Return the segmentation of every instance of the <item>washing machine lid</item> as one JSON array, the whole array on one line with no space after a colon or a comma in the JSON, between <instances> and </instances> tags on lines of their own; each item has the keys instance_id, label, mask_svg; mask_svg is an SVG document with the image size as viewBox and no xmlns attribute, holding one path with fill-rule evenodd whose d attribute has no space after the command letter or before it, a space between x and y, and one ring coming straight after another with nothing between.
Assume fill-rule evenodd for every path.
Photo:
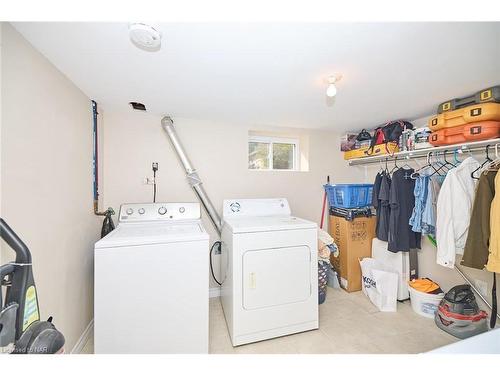
<instances>
[{"instance_id":1,"label":"washing machine lid","mask_svg":"<svg viewBox=\"0 0 500 375\"><path fill-rule=\"evenodd\" d=\"M234 217L225 219L224 225L228 226L232 233L249 233L260 232L277 231L288 230L311 229L317 228L317 223L292 216L255 216L253 217Z\"/></svg>"},{"instance_id":2,"label":"washing machine lid","mask_svg":"<svg viewBox=\"0 0 500 375\"><path fill-rule=\"evenodd\" d=\"M100 240L95 245L95 249L129 246L180 242L208 240L209 237L199 220L194 221L170 223L125 223L118 225L116 229Z\"/></svg>"}]
</instances>

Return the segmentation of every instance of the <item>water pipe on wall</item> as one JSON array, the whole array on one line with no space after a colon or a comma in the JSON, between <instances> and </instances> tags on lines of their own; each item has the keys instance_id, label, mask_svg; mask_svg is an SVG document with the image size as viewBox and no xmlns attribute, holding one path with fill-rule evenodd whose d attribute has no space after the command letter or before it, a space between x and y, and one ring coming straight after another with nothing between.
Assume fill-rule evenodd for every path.
<instances>
[{"instance_id":1,"label":"water pipe on wall","mask_svg":"<svg viewBox=\"0 0 500 375\"><path fill-rule=\"evenodd\" d=\"M92 106L93 120L93 161L92 165L93 171L93 206L94 214L100 216L110 216L115 214L114 210L110 207L106 210L100 212L98 208L99 193L98 164L98 117L97 104L93 99L91 102Z\"/></svg>"}]
</instances>

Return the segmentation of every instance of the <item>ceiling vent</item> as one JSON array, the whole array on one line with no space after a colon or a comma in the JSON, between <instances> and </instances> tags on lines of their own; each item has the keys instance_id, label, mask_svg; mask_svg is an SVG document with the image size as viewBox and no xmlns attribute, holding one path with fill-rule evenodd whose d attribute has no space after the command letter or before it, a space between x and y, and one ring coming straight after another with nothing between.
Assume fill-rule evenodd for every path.
<instances>
[{"instance_id":1,"label":"ceiling vent","mask_svg":"<svg viewBox=\"0 0 500 375\"><path fill-rule=\"evenodd\" d=\"M131 105L134 110L145 111L146 111L146 108L144 104L139 102L130 102L129 104Z\"/></svg>"}]
</instances>

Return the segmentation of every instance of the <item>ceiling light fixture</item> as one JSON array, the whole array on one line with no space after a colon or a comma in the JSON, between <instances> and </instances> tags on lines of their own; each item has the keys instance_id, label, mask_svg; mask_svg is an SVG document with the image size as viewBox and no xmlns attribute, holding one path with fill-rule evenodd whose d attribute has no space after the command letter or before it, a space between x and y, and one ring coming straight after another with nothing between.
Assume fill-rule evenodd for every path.
<instances>
[{"instance_id":1,"label":"ceiling light fixture","mask_svg":"<svg viewBox=\"0 0 500 375\"><path fill-rule=\"evenodd\" d=\"M161 46L161 33L156 29L152 26L142 23L130 23L129 26L129 36L133 44L137 47L143 50L152 52L160 50Z\"/></svg>"},{"instance_id":2,"label":"ceiling light fixture","mask_svg":"<svg viewBox=\"0 0 500 375\"><path fill-rule=\"evenodd\" d=\"M342 75L340 74L334 74L336 75L329 76L327 82L328 80L328 87L326 91L326 95L329 97L334 97L337 93L337 88L335 85L342 77Z\"/></svg>"}]
</instances>

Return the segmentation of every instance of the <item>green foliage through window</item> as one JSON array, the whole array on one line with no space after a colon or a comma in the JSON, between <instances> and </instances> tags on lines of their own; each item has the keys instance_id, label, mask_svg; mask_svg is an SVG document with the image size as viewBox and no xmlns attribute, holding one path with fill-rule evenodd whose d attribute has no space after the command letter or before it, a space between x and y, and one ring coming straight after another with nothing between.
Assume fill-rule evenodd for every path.
<instances>
[{"instance_id":1,"label":"green foliage through window","mask_svg":"<svg viewBox=\"0 0 500 375\"><path fill-rule=\"evenodd\" d=\"M271 138L257 138L255 139L251 138L248 143L248 169L267 170L296 170L297 142L293 140L289 142L280 139L274 140Z\"/></svg>"}]
</instances>

